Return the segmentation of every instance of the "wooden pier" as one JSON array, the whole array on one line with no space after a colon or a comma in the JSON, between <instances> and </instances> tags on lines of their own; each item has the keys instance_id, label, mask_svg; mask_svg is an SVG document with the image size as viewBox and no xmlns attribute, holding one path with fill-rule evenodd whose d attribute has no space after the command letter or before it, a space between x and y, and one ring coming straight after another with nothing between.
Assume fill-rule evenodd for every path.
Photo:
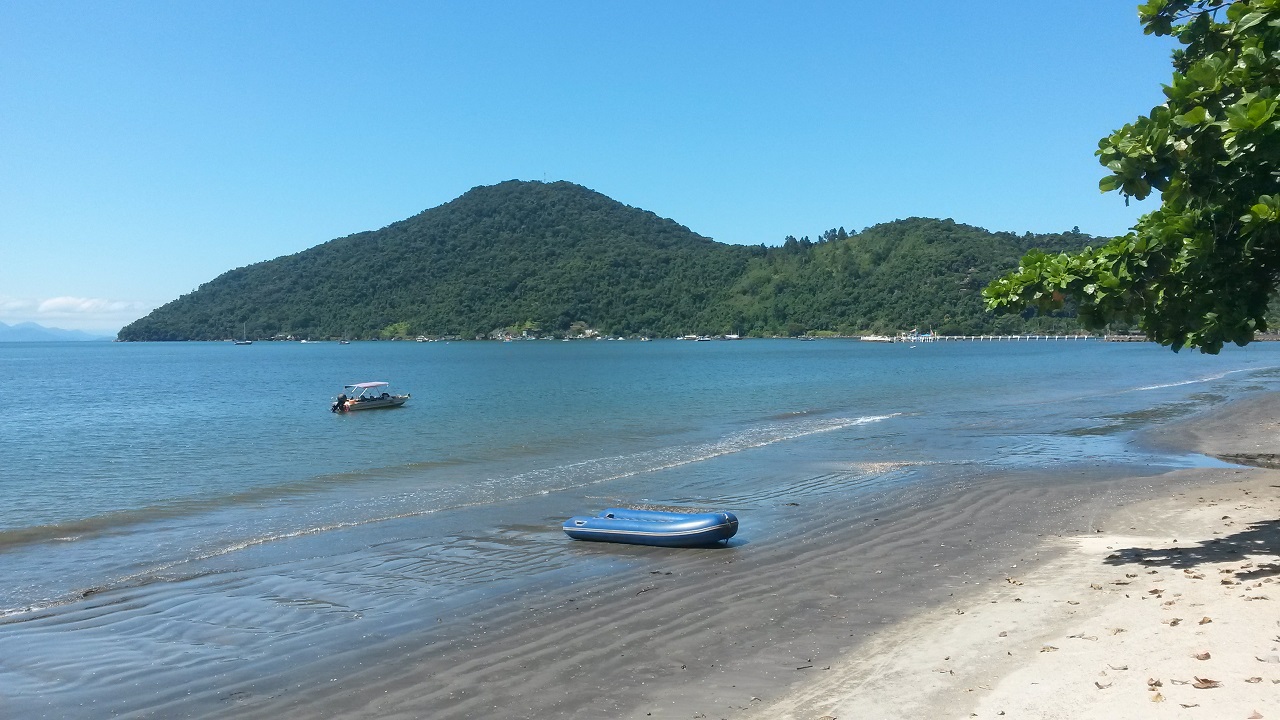
<instances>
[{"instance_id":1,"label":"wooden pier","mask_svg":"<svg viewBox=\"0 0 1280 720\"><path fill-rule=\"evenodd\" d=\"M954 342L959 341L984 341L1007 342L1057 340L1092 340L1101 339L1096 336L1087 334L1061 335L1039 334L1041 335L974 335L970 336L950 335L909 335L887 336L867 336L862 338L863 341L878 342L905 343Z\"/></svg>"}]
</instances>

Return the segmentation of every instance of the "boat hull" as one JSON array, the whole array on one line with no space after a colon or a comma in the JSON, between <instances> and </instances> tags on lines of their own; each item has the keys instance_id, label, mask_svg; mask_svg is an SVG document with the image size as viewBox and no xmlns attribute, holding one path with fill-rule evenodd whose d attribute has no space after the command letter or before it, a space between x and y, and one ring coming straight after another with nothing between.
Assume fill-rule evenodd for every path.
<instances>
[{"instance_id":1,"label":"boat hull","mask_svg":"<svg viewBox=\"0 0 1280 720\"><path fill-rule=\"evenodd\" d=\"M358 402L348 400L340 406L335 402L334 412L350 412L364 410L378 409L399 407L405 404L408 398L407 396L397 396L392 398L382 399L363 400Z\"/></svg>"},{"instance_id":2,"label":"boat hull","mask_svg":"<svg viewBox=\"0 0 1280 720\"><path fill-rule=\"evenodd\" d=\"M569 537L580 540L634 544L667 547L693 547L713 545L732 538L738 530L738 519L730 512L705 513L679 513L619 508L609 508L593 517L585 516L571 517L563 523L562 529Z\"/></svg>"}]
</instances>

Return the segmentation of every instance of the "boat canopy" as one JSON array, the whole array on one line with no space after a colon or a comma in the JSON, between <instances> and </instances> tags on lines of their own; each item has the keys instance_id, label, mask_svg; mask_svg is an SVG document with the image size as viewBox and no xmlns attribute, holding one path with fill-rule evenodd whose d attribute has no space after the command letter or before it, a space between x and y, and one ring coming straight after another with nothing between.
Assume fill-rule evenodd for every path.
<instances>
[{"instance_id":1,"label":"boat canopy","mask_svg":"<svg viewBox=\"0 0 1280 720\"><path fill-rule=\"evenodd\" d=\"M383 382L378 381L374 382L367 382L345 385L344 387L348 388L365 389L379 387L389 386L389 382Z\"/></svg>"}]
</instances>

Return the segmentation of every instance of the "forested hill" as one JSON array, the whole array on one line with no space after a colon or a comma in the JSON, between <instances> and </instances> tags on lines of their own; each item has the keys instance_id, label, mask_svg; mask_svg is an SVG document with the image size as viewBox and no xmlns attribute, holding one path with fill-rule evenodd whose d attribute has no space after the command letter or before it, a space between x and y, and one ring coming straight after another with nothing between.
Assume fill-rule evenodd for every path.
<instances>
[{"instance_id":1,"label":"forested hill","mask_svg":"<svg viewBox=\"0 0 1280 720\"><path fill-rule=\"evenodd\" d=\"M1015 265L1026 249L1075 250L1095 239L1074 232L1057 235L995 233L945 220L911 219L878 225L848 236L843 229L827 231L816 242L789 237L781 247L731 245L705 238L674 222L623 204L576 184L511 181L474 189L452 201L376 231L336 239L302 252L229 271L120 330L120 340L209 340L239 336L245 327L250 338L274 336L368 338L437 335L478 336L504 328L533 329L547 335L585 326L610 334L797 334L810 331L883 332L914 328L965 333L1075 327L1069 318L996 317L984 311L979 291L987 282Z\"/></svg>"}]
</instances>

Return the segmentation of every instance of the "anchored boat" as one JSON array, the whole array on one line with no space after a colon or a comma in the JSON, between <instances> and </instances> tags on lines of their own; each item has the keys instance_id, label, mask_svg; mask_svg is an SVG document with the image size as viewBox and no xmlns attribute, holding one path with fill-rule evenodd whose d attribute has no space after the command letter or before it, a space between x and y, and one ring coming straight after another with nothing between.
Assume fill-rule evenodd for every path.
<instances>
[{"instance_id":1,"label":"anchored boat","mask_svg":"<svg viewBox=\"0 0 1280 720\"><path fill-rule=\"evenodd\" d=\"M734 514L727 512L701 513L688 513L616 508L609 508L592 517L584 516L571 517L563 523L562 530L573 539L674 547L691 547L712 545L733 537L738 530L738 520Z\"/></svg>"},{"instance_id":2,"label":"anchored boat","mask_svg":"<svg viewBox=\"0 0 1280 720\"><path fill-rule=\"evenodd\" d=\"M361 410L397 407L402 406L410 398L410 394L392 394L389 383L380 381L359 383L344 386L344 392L339 395L331 407L331 412L340 413Z\"/></svg>"}]
</instances>

